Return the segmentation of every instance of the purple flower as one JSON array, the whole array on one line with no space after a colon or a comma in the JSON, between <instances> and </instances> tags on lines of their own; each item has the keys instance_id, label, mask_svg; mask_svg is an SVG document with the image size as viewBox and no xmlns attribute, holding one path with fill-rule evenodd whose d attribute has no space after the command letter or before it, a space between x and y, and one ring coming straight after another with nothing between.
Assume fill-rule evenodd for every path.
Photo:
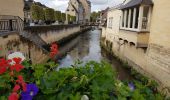
<instances>
[{"instance_id":1,"label":"purple flower","mask_svg":"<svg viewBox=\"0 0 170 100\"><path fill-rule=\"evenodd\" d=\"M21 98L22 96L21 100L32 100L35 95L37 95L37 94L39 90L37 86L35 85L37 84L27 84L27 88L26 91L21 93Z\"/></svg>"},{"instance_id":2,"label":"purple flower","mask_svg":"<svg viewBox=\"0 0 170 100\"><path fill-rule=\"evenodd\" d=\"M135 90L135 86L131 81L128 85L131 91L134 91Z\"/></svg>"}]
</instances>

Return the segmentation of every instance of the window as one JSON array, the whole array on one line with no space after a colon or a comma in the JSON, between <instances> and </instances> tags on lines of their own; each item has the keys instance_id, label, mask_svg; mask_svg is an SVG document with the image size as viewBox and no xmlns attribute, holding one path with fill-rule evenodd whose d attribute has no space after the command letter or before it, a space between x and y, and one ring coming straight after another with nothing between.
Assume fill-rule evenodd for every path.
<instances>
[{"instance_id":1,"label":"window","mask_svg":"<svg viewBox=\"0 0 170 100\"><path fill-rule=\"evenodd\" d=\"M108 21L108 28L112 28L113 18L114 17L110 17Z\"/></svg>"},{"instance_id":2,"label":"window","mask_svg":"<svg viewBox=\"0 0 170 100\"><path fill-rule=\"evenodd\" d=\"M147 29L148 21L149 10L149 6L144 6L143 10L142 23L142 29L146 30Z\"/></svg>"},{"instance_id":3,"label":"window","mask_svg":"<svg viewBox=\"0 0 170 100\"><path fill-rule=\"evenodd\" d=\"M149 23L151 10L151 6L147 6L143 5L139 7L136 7L127 9L123 9L122 11L121 24L121 29L136 31L149 31Z\"/></svg>"},{"instance_id":4,"label":"window","mask_svg":"<svg viewBox=\"0 0 170 100\"><path fill-rule=\"evenodd\" d=\"M69 9L66 10L69 11Z\"/></svg>"},{"instance_id":5,"label":"window","mask_svg":"<svg viewBox=\"0 0 170 100\"><path fill-rule=\"evenodd\" d=\"M74 11L74 9L71 10Z\"/></svg>"}]
</instances>

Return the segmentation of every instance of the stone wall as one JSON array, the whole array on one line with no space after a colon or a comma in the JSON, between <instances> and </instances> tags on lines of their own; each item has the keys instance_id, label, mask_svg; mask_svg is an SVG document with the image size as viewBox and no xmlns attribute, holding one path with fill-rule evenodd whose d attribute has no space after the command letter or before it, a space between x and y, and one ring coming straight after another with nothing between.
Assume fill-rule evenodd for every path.
<instances>
[{"instance_id":1,"label":"stone wall","mask_svg":"<svg viewBox=\"0 0 170 100\"><path fill-rule=\"evenodd\" d=\"M18 16L23 19L24 19L24 14L23 10L24 6L24 0L0 0L0 15L7 15Z\"/></svg>"},{"instance_id":2,"label":"stone wall","mask_svg":"<svg viewBox=\"0 0 170 100\"><path fill-rule=\"evenodd\" d=\"M2 42L0 42L0 49L1 47L0 53L0 57L4 57L7 58L8 54L12 52L22 52L27 59L28 60L30 59L34 64L39 63L46 61L49 57L48 58L48 54L46 54L43 50L39 48L34 44L28 40L25 40L27 39L21 37L18 33L9 33L8 35L0 36L0 41L4 41Z\"/></svg>"},{"instance_id":3,"label":"stone wall","mask_svg":"<svg viewBox=\"0 0 170 100\"><path fill-rule=\"evenodd\" d=\"M169 40L170 34L170 24L169 26L170 21L169 17L170 11L170 5L169 7L170 1L168 0L154 0L154 5L152 11L151 21L150 28L150 32L146 34L139 35L129 31L123 31L123 35L121 30L120 30L118 25L121 23L120 20L115 21L115 19L119 19L120 14L118 10L114 10L114 9L110 10L108 14L108 20L110 18L109 17L113 17L113 25L114 25L112 29L107 28L103 28L102 37L105 40L103 44L105 44L106 48L108 48L117 56L126 62L127 62L132 66L139 71L156 80L161 84L161 87L170 87L170 38ZM129 42L133 42L135 43L136 40L138 44L142 42L143 43L147 43L148 46L142 47L135 46L135 44L131 43ZM122 38L124 39L118 39L115 37ZM124 41L127 39L129 41ZM146 37L148 38L144 38L144 36ZM112 45L108 45L108 43L110 44ZM137 35L139 36L134 36Z\"/></svg>"},{"instance_id":4,"label":"stone wall","mask_svg":"<svg viewBox=\"0 0 170 100\"><path fill-rule=\"evenodd\" d=\"M82 31L80 30L84 30L79 28L81 27L78 25L57 25L55 26L40 26L26 27L25 30L28 34L35 34L40 36L42 40L43 39L46 43L50 43L60 41L60 40L76 33Z\"/></svg>"}]
</instances>

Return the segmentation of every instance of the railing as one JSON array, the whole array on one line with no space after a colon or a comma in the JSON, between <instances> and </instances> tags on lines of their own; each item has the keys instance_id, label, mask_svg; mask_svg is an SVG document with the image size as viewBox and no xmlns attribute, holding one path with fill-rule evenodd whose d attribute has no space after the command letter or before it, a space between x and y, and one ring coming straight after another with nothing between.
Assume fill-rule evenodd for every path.
<instances>
[{"instance_id":1,"label":"railing","mask_svg":"<svg viewBox=\"0 0 170 100\"><path fill-rule=\"evenodd\" d=\"M20 33L23 31L24 27L24 22L20 17L16 16L2 15L0 15L0 32L1 32L5 31L3 32L10 31L16 31Z\"/></svg>"}]
</instances>

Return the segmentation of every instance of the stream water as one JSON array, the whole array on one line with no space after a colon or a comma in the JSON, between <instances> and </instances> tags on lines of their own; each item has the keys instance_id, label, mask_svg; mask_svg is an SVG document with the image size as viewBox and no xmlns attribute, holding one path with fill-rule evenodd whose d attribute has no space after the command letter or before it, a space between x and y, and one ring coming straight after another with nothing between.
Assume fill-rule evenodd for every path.
<instances>
[{"instance_id":1,"label":"stream water","mask_svg":"<svg viewBox=\"0 0 170 100\"><path fill-rule=\"evenodd\" d=\"M65 45L61 46L59 50L61 55L60 56L58 59L59 65L59 67L67 67L72 65L78 60L83 61L84 63L92 60L95 61L99 62L103 60L109 62L118 73L118 78L122 80L127 80L131 79L131 77L128 71L124 68L122 66L117 60L109 55L106 51L101 48L100 44L100 40L101 30L92 30L85 32L81 34L67 43Z\"/></svg>"},{"instance_id":2,"label":"stream water","mask_svg":"<svg viewBox=\"0 0 170 100\"><path fill-rule=\"evenodd\" d=\"M128 71L122 67L122 65L115 59L109 55L108 56L107 52L100 47L100 39L101 31L99 30L92 30L82 33L68 42L59 47L59 52L57 60L58 64L59 62L59 67L67 67L73 65L75 61L79 60L84 62L84 63L92 60L95 61L99 62L103 60L109 62L117 72L118 74L118 78L122 80L131 79L131 77ZM12 52L19 51L23 53L26 58L31 60L33 64L34 63L41 63L48 60L49 58L49 56L34 44L32 42L25 39L21 37L17 34L9 34L11 35L1 36L0 34L0 57L4 57L7 58L8 54Z\"/></svg>"}]
</instances>

